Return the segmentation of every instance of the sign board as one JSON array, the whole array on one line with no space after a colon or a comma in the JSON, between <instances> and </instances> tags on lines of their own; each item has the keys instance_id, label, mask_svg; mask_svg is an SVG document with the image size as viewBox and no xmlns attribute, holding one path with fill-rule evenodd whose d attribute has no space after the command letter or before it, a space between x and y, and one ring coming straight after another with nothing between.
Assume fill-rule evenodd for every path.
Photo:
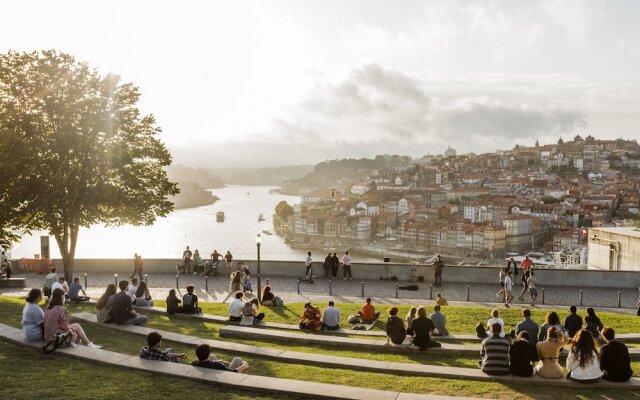
<instances>
[{"instance_id":1,"label":"sign board","mask_svg":"<svg viewBox=\"0 0 640 400\"><path fill-rule=\"evenodd\" d=\"M40 238L41 252L41 257L44 259L50 259L50 240L49 236L41 236Z\"/></svg>"}]
</instances>

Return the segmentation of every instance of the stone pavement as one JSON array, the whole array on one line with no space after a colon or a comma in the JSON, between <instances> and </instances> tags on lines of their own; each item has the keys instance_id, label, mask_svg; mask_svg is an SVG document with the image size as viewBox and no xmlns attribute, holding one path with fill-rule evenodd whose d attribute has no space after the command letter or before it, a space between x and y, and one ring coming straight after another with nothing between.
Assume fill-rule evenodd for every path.
<instances>
[{"instance_id":1,"label":"stone pavement","mask_svg":"<svg viewBox=\"0 0 640 400\"><path fill-rule=\"evenodd\" d=\"M414 283L380 280L331 280L324 278L316 278L314 284L298 283L297 278L280 276L266 277L262 276L262 286L268 282L272 287L272 291L286 302L302 302L306 301L325 302L331 299L340 302L362 303L364 297L376 298L376 302L403 303L413 303L435 299L437 293L441 293L448 301L478 304L501 305L495 293L499 290L498 285L469 283L446 283L446 276L442 287L433 287L425 283L417 283L420 289L416 291L402 290L396 290L396 286L410 285ZM583 288L583 307L611 308L614 312L635 313L638 299L638 291L630 289L604 288ZM208 291L205 291L205 277L197 275L179 275L179 289L183 293L187 285L194 285L199 296L204 301L220 302L225 298L229 288L229 281L227 276L208 277ZM542 288L545 293L545 305L564 306L572 305L580 306L580 288L567 286L544 286L542 281L538 286L539 297L537 303L541 306ZM148 282L153 298L165 299L169 290L176 287L176 276L172 274L148 275ZM114 275L109 273L92 273L87 276L87 294L93 298L98 298L109 283L115 283ZM5 288L0 291L4 295L15 295L24 296L31 287L41 288L44 281L44 275L32 274L21 274L15 276L27 278L27 289ZM528 305L528 302L517 300L522 287L518 285L513 288L517 299L513 304ZM257 287L256 276L252 275L254 294ZM622 308L618 308L618 291L620 291ZM81 281L84 287L84 274L78 270ZM129 276L119 276L118 279L129 279Z\"/></svg>"}]
</instances>

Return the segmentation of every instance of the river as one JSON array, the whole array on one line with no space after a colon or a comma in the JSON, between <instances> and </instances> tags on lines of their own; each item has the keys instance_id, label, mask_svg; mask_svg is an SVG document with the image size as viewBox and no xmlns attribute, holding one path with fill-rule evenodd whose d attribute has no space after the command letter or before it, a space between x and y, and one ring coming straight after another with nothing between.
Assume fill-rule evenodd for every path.
<instances>
[{"instance_id":1,"label":"river","mask_svg":"<svg viewBox=\"0 0 640 400\"><path fill-rule=\"evenodd\" d=\"M290 204L297 204L301 201L300 197L272 193L273 186L247 186L232 185L211 191L221 199L213 205L174 211L166 217L160 218L151 226L133 226L107 227L96 225L80 230L76 253L76 258L129 258L135 253L139 253L145 258L180 258L183 251L188 244L192 251L198 249L202 257L207 257L214 249L223 254L230 250L235 259L256 259L256 234L265 230L274 234L270 235L262 234L261 257L266 260L303 260L306 255L306 250L289 248L282 238L273 233L272 216L276 204L284 199ZM47 232L34 232L33 236L26 235L11 250L12 258L32 257L40 252L40 235ZM61 258L55 239L51 237L51 258ZM225 222L216 222L216 214L219 210L225 213ZM321 261L324 257L323 253L314 251L314 261ZM380 258L358 257L357 261L370 262ZM262 213L266 221L259 222L257 217Z\"/></svg>"}]
</instances>

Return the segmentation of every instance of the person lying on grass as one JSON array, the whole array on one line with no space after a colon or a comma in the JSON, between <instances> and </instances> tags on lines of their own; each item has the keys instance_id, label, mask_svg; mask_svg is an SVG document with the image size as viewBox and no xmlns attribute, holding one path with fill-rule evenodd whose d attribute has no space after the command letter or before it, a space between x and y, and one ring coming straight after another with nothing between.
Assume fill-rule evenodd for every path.
<instances>
[{"instance_id":1,"label":"person lying on grass","mask_svg":"<svg viewBox=\"0 0 640 400\"><path fill-rule=\"evenodd\" d=\"M235 356L231 362L217 359L216 357L211 355L211 349L209 345L205 344L199 344L195 350L198 360L193 361L190 365L197 367L221 370L242 373L249 369L249 364L240 358Z\"/></svg>"},{"instance_id":2,"label":"person lying on grass","mask_svg":"<svg viewBox=\"0 0 640 400\"><path fill-rule=\"evenodd\" d=\"M174 348L168 348L164 351L160 350L162 338L161 334L155 331L147 334L147 344L149 345L142 348L139 354L140 358L150 360L154 360L175 362L179 362L179 360L187 359L187 355L183 353L175 353Z\"/></svg>"}]
</instances>

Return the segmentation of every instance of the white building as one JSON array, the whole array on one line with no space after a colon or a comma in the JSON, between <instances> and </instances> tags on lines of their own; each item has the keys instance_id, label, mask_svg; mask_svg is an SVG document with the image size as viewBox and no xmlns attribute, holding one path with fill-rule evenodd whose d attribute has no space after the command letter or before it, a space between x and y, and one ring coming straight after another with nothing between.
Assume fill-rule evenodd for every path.
<instances>
[{"instance_id":1,"label":"white building","mask_svg":"<svg viewBox=\"0 0 640 400\"><path fill-rule=\"evenodd\" d=\"M640 271L640 230L631 227L607 228L602 227L598 228L590 228L588 234L588 269L618 270L625 271Z\"/></svg>"},{"instance_id":2,"label":"white building","mask_svg":"<svg viewBox=\"0 0 640 400\"><path fill-rule=\"evenodd\" d=\"M356 238L359 240L369 240L371 237L372 229L371 218L361 218L356 225Z\"/></svg>"}]
</instances>

